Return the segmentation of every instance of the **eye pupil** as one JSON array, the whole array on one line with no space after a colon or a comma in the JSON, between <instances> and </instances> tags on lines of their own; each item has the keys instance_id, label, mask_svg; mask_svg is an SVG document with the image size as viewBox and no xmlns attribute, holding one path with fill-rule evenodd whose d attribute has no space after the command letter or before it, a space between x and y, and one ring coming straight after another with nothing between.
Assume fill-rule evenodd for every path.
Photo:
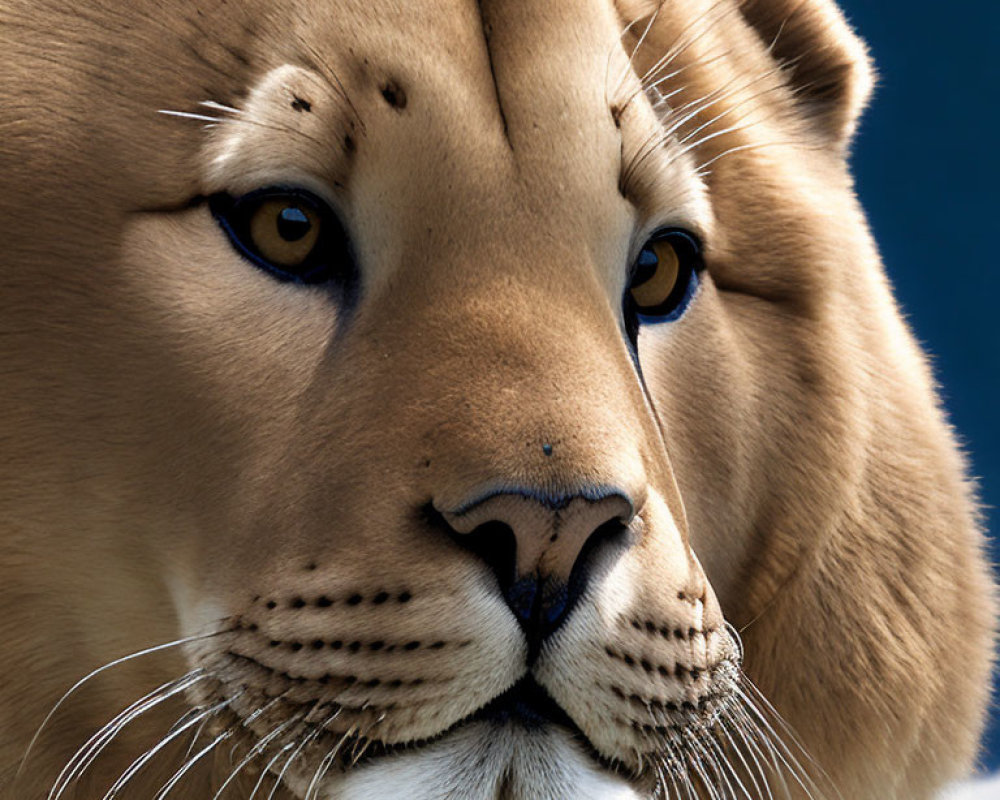
<instances>
[{"instance_id":1,"label":"eye pupil","mask_svg":"<svg viewBox=\"0 0 1000 800\"><path fill-rule=\"evenodd\" d=\"M646 246L641 250L637 260L635 274L632 280L634 285L638 285L644 283L654 276L659 263L659 259L655 251L652 247Z\"/></svg>"},{"instance_id":2,"label":"eye pupil","mask_svg":"<svg viewBox=\"0 0 1000 800\"><path fill-rule=\"evenodd\" d=\"M297 207L290 206L281 210L276 219L277 232L286 242L297 242L308 234L312 226L310 219L304 211Z\"/></svg>"}]
</instances>

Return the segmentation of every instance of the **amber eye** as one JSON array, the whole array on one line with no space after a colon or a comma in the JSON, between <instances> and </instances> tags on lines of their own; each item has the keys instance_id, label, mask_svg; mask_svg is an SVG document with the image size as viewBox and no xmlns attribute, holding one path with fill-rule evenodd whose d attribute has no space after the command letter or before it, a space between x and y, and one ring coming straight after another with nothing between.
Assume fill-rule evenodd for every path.
<instances>
[{"instance_id":1,"label":"amber eye","mask_svg":"<svg viewBox=\"0 0 1000 800\"><path fill-rule=\"evenodd\" d=\"M251 218L249 230L254 247L261 256L270 262L282 267L296 267L306 260L315 246L320 234L322 221L316 212L291 198L266 200L259 205Z\"/></svg>"},{"instance_id":2,"label":"amber eye","mask_svg":"<svg viewBox=\"0 0 1000 800\"><path fill-rule=\"evenodd\" d=\"M702 266L700 244L692 234L678 229L668 229L657 232L641 250L636 260L628 290L632 308L641 318L651 321L666 321L677 319L685 310L697 287L698 273Z\"/></svg>"},{"instance_id":3,"label":"amber eye","mask_svg":"<svg viewBox=\"0 0 1000 800\"><path fill-rule=\"evenodd\" d=\"M209 200L213 213L235 248L245 257L280 280L309 284L325 282L354 273L346 231L331 208L312 193L296 188L275 187L255 191L235 198L226 194L213 195Z\"/></svg>"}]
</instances>

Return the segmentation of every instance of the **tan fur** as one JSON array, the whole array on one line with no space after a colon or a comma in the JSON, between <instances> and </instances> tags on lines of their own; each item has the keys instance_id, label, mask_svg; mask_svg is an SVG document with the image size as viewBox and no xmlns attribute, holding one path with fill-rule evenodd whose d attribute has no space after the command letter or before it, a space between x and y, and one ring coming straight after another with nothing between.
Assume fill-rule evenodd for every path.
<instances>
[{"instance_id":1,"label":"tan fur","mask_svg":"<svg viewBox=\"0 0 1000 800\"><path fill-rule=\"evenodd\" d=\"M21 800L42 799L73 752L114 714L152 688L200 666L210 674L183 696L192 704L240 696L203 733L237 732L178 787L178 796L210 798L236 757L293 714L341 708L325 730L391 744L434 738L512 685L523 674L526 643L484 565L420 516L426 503L449 513L487 489L527 486L554 493L614 485L634 501L633 546L606 568L537 661L535 676L589 739L590 756L560 735L517 738L489 797L568 797L568 777L543 755L558 752L592 782L650 797L658 752L641 726L681 720L661 704L734 697L736 645L722 618L743 632L744 670L796 732L818 791L852 800L920 800L972 766L987 703L994 607L973 495L924 358L900 318L853 190L844 155L872 82L863 48L827 0L672 0L661 7L635 2L391 2L213 3L8 0L0 11L0 216L4 248L0 272L0 793ZM236 254L200 198L281 183L299 185L329 198L352 235L362 275L361 299L349 315L328 291L278 283ZM704 239L708 272L686 316L639 333L640 383L619 319L628 266L648 234L661 225L688 227ZM179 703L132 724L66 796L95 798L185 710ZM468 742L487 753L492 734L473 725L424 747L444 772L418 774L411 796L460 796L488 774L448 772ZM22 765L28 743L52 705L85 673L149 646L217 630L226 632L101 672L57 710ZM328 779L323 797L361 797L384 765L424 764L389 756ZM187 743L158 757L121 795L149 799L181 763ZM286 771L288 790L301 798L327 747L320 737ZM571 558L535 538L532 562L565 571ZM510 502L498 512L541 533L532 511ZM226 796L247 799L266 752ZM159 108L221 117L216 125L156 114ZM198 106L204 100L238 107L240 115Z\"/></svg>"}]
</instances>

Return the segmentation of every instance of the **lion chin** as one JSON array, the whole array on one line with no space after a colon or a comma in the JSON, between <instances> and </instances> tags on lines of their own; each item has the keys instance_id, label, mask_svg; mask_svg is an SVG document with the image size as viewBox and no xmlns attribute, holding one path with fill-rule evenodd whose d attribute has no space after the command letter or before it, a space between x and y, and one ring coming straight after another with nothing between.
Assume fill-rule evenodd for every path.
<instances>
[{"instance_id":1,"label":"lion chin","mask_svg":"<svg viewBox=\"0 0 1000 800\"><path fill-rule=\"evenodd\" d=\"M865 50L830 0L420 0L42 2L8 0L0 14L0 448L0 796L14 800L357 800L364 799L573 800L920 800L972 767L987 705L995 600L973 490L923 356L901 318L852 188L846 153L873 79Z\"/></svg>"}]
</instances>

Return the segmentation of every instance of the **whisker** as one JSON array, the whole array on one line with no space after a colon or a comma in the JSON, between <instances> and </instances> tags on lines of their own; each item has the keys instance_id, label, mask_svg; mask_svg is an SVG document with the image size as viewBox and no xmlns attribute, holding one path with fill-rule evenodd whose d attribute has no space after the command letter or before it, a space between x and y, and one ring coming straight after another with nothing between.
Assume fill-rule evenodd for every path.
<instances>
[{"instance_id":1,"label":"whisker","mask_svg":"<svg viewBox=\"0 0 1000 800\"><path fill-rule=\"evenodd\" d=\"M329 750L319 764L307 789L304 800L312 800L313 792L318 790L319 785L335 761L339 748L339 744ZM338 709L336 712L320 724L320 729L325 731L327 726L338 717L342 709Z\"/></svg>"},{"instance_id":2,"label":"whisker","mask_svg":"<svg viewBox=\"0 0 1000 800\"><path fill-rule=\"evenodd\" d=\"M98 730L78 749L59 773L48 795L48 800L58 800L68 787L82 775L99 755L129 723L151 709L182 692L205 677L205 670L197 670L181 678L166 683L134 702Z\"/></svg>"},{"instance_id":3,"label":"whisker","mask_svg":"<svg viewBox=\"0 0 1000 800\"><path fill-rule=\"evenodd\" d=\"M219 744L234 735L235 727L230 727L219 734L206 746L192 757L189 757L190 751L185 757L185 762L161 788L155 796L153 800L163 800L188 771Z\"/></svg>"},{"instance_id":4,"label":"whisker","mask_svg":"<svg viewBox=\"0 0 1000 800\"><path fill-rule=\"evenodd\" d=\"M735 86L736 78L731 79L720 87L701 98L691 101L675 110L664 121L666 128L657 132L641 146L622 173L622 183L627 186L638 169L651 155L668 142L687 123L709 108L747 90L756 83L775 74L780 68L776 67ZM705 136L693 143L689 141L693 136L744 105L783 87L779 84L754 93L721 112L679 140L678 144L683 146L680 152L671 158L670 164L686 153L714 138L750 127L755 122L743 123Z\"/></svg>"},{"instance_id":5,"label":"whisker","mask_svg":"<svg viewBox=\"0 0 1000 800\"><path fill-rule=\"evenodd\" d=\"M266 800L274 800L276 792L280 786L289 767L301 753L307 745L313 741L322 733L321 729L317 729L301 739L302 741L291 754L286 761L278 775L274 785Z\"/></svg>"},{"instance_id":6,"label":"whisker","mask_svg":"<svg viewBox=\"0 0 1000 800\"><path fill-rule=\"evenodd\" d=\"M731 147L725 150L697 166L695 171L702 177L707 177L708 173L707 168L728 155L740 152L745 152L774 147L795 146L802 146L802 142L794 140L782 140L773 142L753 143Z\"/></svg>"},{"instance_id":7,"label":"whisker","mask_svg":"<svg viewBox=\"0 0 1000 800\"><path fill-rule=\"evenodd\" d=\"M637 17L628 23L622 30L615 45L610 48L607 54L604 81L604 101L606 106L610 105L609 98L610 71L611 61L617 49L624 47L624 40L634 27L641 21L642 17ZM622 80L624 80L632 66L631 62L635 55L634 49L631 56L630 56L617 85L620 86Z\"/></svg>"},{"instance_id":8,"label":"whisker","mask_svg":"<svg viewBox=\"0 0 1000 800\"><path fill-rule=\"evenodd\" d=\"M816 792L820 790L811 777L785 743L777 734L761 712L746 695L742 695L746 701L744 708L749 711L761 736L762 740L770 752L775 763L778 776L783 780L786 771L806 794L810 798L817 798ZM785 769L778 767L779 762ZM786 794L791 794L786 787Z\"/></svg>"},{"instance_id":9,"label":"whisker","mask_svg":"<svg viewBox=\"0 0 1000 800\"><path fill-rule=\"evenodd\" d=\"M253 800L265 779L269 774L272 768L283 755L296 746L295 740L283 746L267 764L261 772L260 776L247 800Z\"/></svg>"},{"instance_id":10,"label":"whisker","mask_svg":"<svg viewBox=\"0 0 1000 800\"><path fill-rule=\"evenodd\" d=\"M702 765L702 774L706 781L708 790L713 798L719 797L719 792L729 788L728 783L721 772L714 756L702 746L702 736L701 731L692 731L688 737L690 751L696 756L698 763ZM709 770L716 777L711 781L707 776Z\"/></svg>"},{"instance_id":11,"label":"whisker","mask_svg":"<svg viewBox=\"0 0 1000 800\"><path fill-rule=\"evenodd\" d=\"M681 29L668 46L663 54L640 78L640 84L644 86L649 79L660 70L668 66L697 42L728 15L738 9L740 2L730 5L724 0L718 0ZM712 20L701 30L696 30L696 26L702 23L720 7L724 7L721 15L716 19ZM685 43L684 38L694 32L694 37L688 39Z\"/></svg>"},{"instance_id":12,"label":"whisker","mask_svg":"<svg viewBox=\"0 0 1000 800\"><path fill-rule=\"evenodd\" d=\"M746 690L755 698L754 705L754 713L762 713L755 707L759 703L770 716L784 736L780 736L769 724L765 722L774 737L782 747L795 762L802 774L806 776L814 787L818 788L806 769L799 763L785 743L786 739L791 742L816 774L837 797L842 799L842 795L830 776L822 766L811 754L793 729L755 684L744 674L741 679Z\"/></svg>"},{"instance_id":13,"label":"whisker","mask_svg":"<svg viewBox=\"0 0 1000 800\"><path fill-rule=\"evenodd\" d=\"M679 141L680 144L686 144L701 132L725 117L737 111L745 105L779 89L784 88L779 85L770 87L744 98L735 104L713 116L707 121L685 134ZM697 147L709 139L704 138L693 143L691 147Z\"/></svg>"},{"instance_id":14,"label":"whisker","mask_svg":"<svg viewBox=\"0 0 1000 800\"><path fill-rule=\"evenodd\" d=\"M329 144L316 137L311 135L296 127L274 119L267 121L251 118L246 116L224 117L216 117L198 113L167 109L157 109L156 113L179 118L206 122L206 128L221 125L239 124L252 126L267 130L298 136L311 142L322 148L327 148ZM202 101L198 105L205 105L215 101ZM244 113L237 110L238 115Z\"/></svg>"},{"instance_id":15,"label":"whisker","mask_svg":"<svg viewBox=\"0 0 1000 800\"><path fill-rule=\"evenodd\" d=\"M214 110L235 114L243 114L242 110L238 108L222 104L215 101L201 101L197 105Z\"/></svg>"},{"instance_id":16,"label":"whisker","mask_svg":"<svg viewBox=\"0 0 1000 800\"><path fill-rule=\"evenodd\" d=\"M76 682L55 704L38 727L28 745L15 774L15 782L20 775L39 737L47 725L69 697L81 687L93 678L114 667L145 656L193 642L205 640L217 636L233 632L232 628L218 631L187 637L141 650L114 660L94 670Z\"/></svg>"},{"instance_id":17,"label":"whisker","mask_svg":"<svg viewBox=\"0 0 1000 800\"><path fill-rule=\"evenodd\" d=\"M311 41L298 36L297 43L313 60L317 66L321 68L321 75L331 87L344 101L357 121L361 134L366 135L366 126L357 108L353 102L344 84L337 73ZM306 19L302 21L309 23Z\"/></svg>"},{"instance_id":18,"label":"whisker","mask_svg":"<svg viewBox=\"0 0 1000 800\"><path fill-rule=\"evenodd\" d=\"M784 778L782 765L777 758L767 733L760 725L756 719L747 712L745 699L741 698L741 705L738 709L734 709L734 715L740 722L740 736L748 747L760 766L761 770L767 772L773 780L779 782L784 791L784 796L789 796L789 790Z\"/></svg>"},{"instance_id":19,"label":"whisker","mask_svg":"<svg viewBox=\"0 0 1000 800\"><path fill-rule=\"evenodd\" d=\"M744 659L744 647L740 631L738 631L727 619L724 623L737 649L737 655L736 660L738 664L742 664Z\"/></svg>"},{"instance_id":20,"label":"whisker","mask_svg":"<svg viewBox=\"0 0 1000 800\"><path fill-rule=\"evenodd\" d=\"M185 760L189 758L209 721L209 718L204 718L195 729L190 742L181 760Z\"/></svg>"},{"instance_id":21,"label":"whisker","mask_svg":"<svg viewBox=\"0 0 1000 800\"><path fill-rule=\"evenodd\" d=\"M213 123L224 122L223 118L205 115L196 113L165 109L157 109L155 112L163 115Z\"/></svg>"},{"instance_id":22,"label":"whisker","mask_svg":"<svg viewBox=\"0 0 1000 800\"><path fill-rule=\"evenodd\" d=\"M723 733L730 745L727 751L733 753L739 760L745 771L746 775L753 784L754 793L750 794L744 785L744 791L751 800L763 800L764 793L753 769L748 762L740 746L735 737L739 732L738 728L739 724L728 708L726 712L727 723L722 728ZM767 787L766 776L760 771L761 778L764 783L764 787L770 799L770 791ZM757 761L751 752L751 758ZM759 763L755 765L759 769Z\"/></svg>"},{"instance_id":23,"label":"whisker","mask_svg":"<svg viewBox=\"0 0 1000 800\"><path fill-rule=\"evenodd\" d=\"M167 732L169 734L173 733L176 729L183 725L192 717L197 716L202 709L198 707L193 707L184 712L170 728Z\"/></svg>"},{"instance_id":24,"label":"whisker","mask_svg":"<svg viewBox=\"0 0 1000 800\"><path fill-rule=\"evenodd\" d=\"M759 76L741 86L733 87L736 77L704 96L691 101L671 111L663 122L666 127L655 132L637 151L623 173L623 183L627 184L642 163L654 152L669 141L678 130L689 121L710 107L747 88L763 76Z\"/></svg>"},{"instance_id":25,"label":"whisker","mask_svg":"<svg viewBox=\"0 0 1000 800\"><path fill-rule=\"evenodd\" d=\"M755 705L761 705L773 718L782 731L815 767L820 768L819 764L809 755L804 745L794 731L763 693L746 674L741 674L741 685L752 697Z\"/></svg>"},{"instance_id":26,"label":"whisker","mask_svg":"<svg viewBox=\"0 0 1000 800\"><path fill-rule=\"evenodd\" d=\"M335 749L331 749L325 755L318 766L307 788L304 800L313 800L315 793L326 774L332 766L337 754Z\"/></svg>"},{"instance_id":27,"label":"whisker","mask_svg":"<svg viewBox=\"0 0 1000 800\"><path fill-rule=\"evenodd\" d=\"M213 796L212 800L219 800L222 794L242 770L249 763L267 748L269 744L277 738L290 727L301 720L301 715L297 715L280 724L256 743L225 780Z\"/></svg>"},{"instance_id":28,"label":"whisker","mask_svg":"<svg viewBox=\"0 0 1000 800\"><path fill-rule=\"evenodd\" d=\"M169 744L191 727L199 723L203 719L213 715L231 703L233 698L229 698L207 709L203 710L201 714L191 719L172 733L165 736L155 745L147 750L132 762L106 792L101 800L112 800L131 779L150 761Z\"/></svg>"},{"instance_id":29,"label":"whisker","mask_svg":"<svg viewBox=\"0 0 1000 800\"><path fill-rule=\"evenodd\" d=\"M617 95L632 68L633 63L638 52L644 43L662 8L662 3L656 9L650 17L642 33L636 42L628 58L626 66L624 67L614 90L614 94ZM621 37L623 38L628 34L631 29L632 25L636 24L641 18L635 18L622 32Z\"/></svg>"},{"instance_id":30,"label":"whisker","mask_svg":"<svg viewBox=\"0 0 1000 800\"><path fill-rule=\"evenodd\" d=\"M754 780L755 789L758 789L756 795L751 793L740 776L737 766L730 755L730 751L736 749L724 724L718 727L720 735L725 737L727 746L713 737L707 738L707 744L714 752L717 760L721 765L724 771L728 771L742 796L746 800L755 800L761 797L759 790ZM738 799L739 795L730 782L731 791L734 799ZM741 760L743 755L739 754L740 762L746 764Z\"/></svg>"},{"instance_id":31,"label":"whisker","mask_svg":"<svg viewBox=\"0 0 1000 800\"><path fill-rule=\"evenodd\" d=\"M706 773L702 764L700 756L693 752L688 751L688 763L693 767L695 772L698 776L704 789L709 793L709 800L718 800L718 796L713 787L711 782Z\"/></svg>"},{"instance_id":32,"label":"whisker","mask_svg":"<svg viewBox=\"0 0 1000 800\"><path fill-rule=\"evenodd\" d=\"M727 57L735 51L731 48L720 53L708 54L688 63L682 65L673 70L660 75L654 80L648 83L642 83L634 90L630 94L621 107L623 111L638 97L651 94L655 92L662 97L661 87L681 75L691 70L708 66ZM670 94L678 94L676 90ZM665 68L670 65L664 65Z\"/></svg>"}]
</instances>

